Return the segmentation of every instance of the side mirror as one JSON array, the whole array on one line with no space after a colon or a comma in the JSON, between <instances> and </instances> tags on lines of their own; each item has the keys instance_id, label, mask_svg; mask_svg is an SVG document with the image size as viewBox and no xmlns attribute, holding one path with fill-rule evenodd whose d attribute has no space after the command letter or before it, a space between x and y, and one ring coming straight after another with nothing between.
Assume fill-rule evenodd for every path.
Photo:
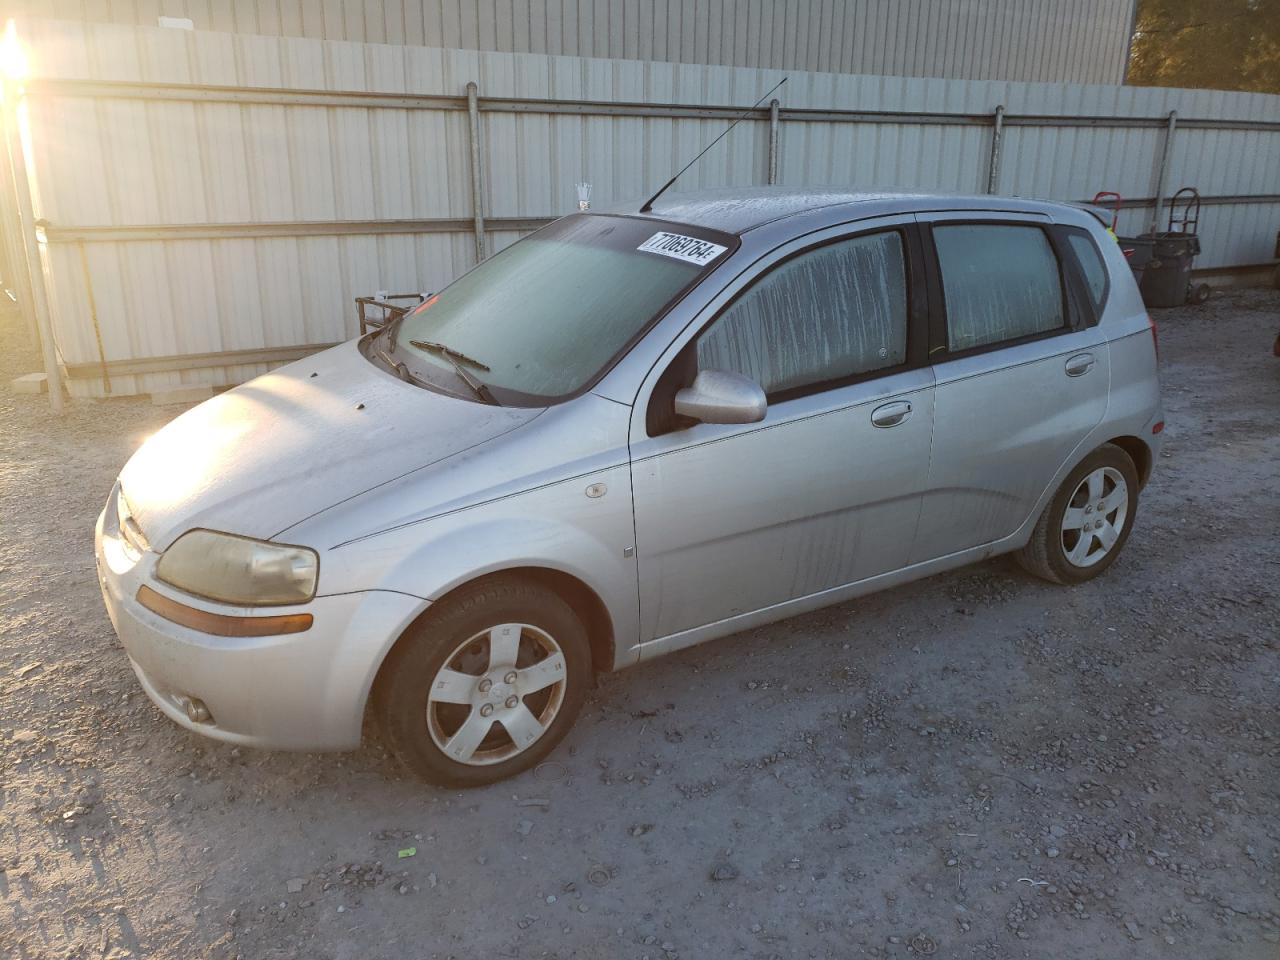
<instances>
[{"instance_id":1,"label":"side mirror","mask_svg":"<svg viewBox=\"0 0 1280 960\"><path fill-rule=\"evenodd\" d=\"M677 414L710 424L741 424L758 422L764 419L767 409L767 401L763 389L751 379L737 373L715 370L703 370L698 372L692 385L677 392L674 399L674 409Z\"/></svg>"}]
</instances>

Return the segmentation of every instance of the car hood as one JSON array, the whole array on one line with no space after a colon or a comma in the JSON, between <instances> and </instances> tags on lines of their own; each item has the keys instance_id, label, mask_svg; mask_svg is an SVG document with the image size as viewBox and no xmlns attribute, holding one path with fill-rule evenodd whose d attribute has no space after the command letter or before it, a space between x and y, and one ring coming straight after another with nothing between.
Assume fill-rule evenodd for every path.
<instances>
[{"instance_id":1,"label":"car hood","mask_svg":"<svg viewBox=\"0 0 1280 960\"><path fill-rule=\"evenodd\" d=\"M137 523L156 550L166 549L179 534L199 526L266 540L327 507L510 432L536 417L542 409L498 407L447 396L404 382L370 363L352 341L289 365L233 389L187 411L146 440L120 474L121 489Z\"/></svg>"}]
</instances>

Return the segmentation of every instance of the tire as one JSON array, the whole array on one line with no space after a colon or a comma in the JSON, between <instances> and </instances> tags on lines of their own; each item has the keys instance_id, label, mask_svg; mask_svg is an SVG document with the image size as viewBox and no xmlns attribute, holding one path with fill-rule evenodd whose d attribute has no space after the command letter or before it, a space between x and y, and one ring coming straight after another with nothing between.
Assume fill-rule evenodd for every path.
<instances>
[{"instance_id":1,"label":"tire","mask_svg":"<svg viewBox=\"0 0 1280 960\"><path fill-rule=\"evenodd\" d=\"M468 586L436 605L406 632L381 669L374 691L374 714L393 753L424 780L441 786L468 787L488 785L530 769L545 758L569 730L582 707L592 675L590 646L584 626L567 603L556 594L523 578L498 575Z\"/></svg>"},{"instance_id":2,"label":"tire","mask_svg":"<svg viewBox=\"0 0 1280 960\"><path fill-rule=\"evenodd\" d=\"M1139 481L1136 468L1127 452L1112 444L1105 444L1086 457L1066 478L1042 513L1026 546L1015 554L1015 559L1027 571L1050 582L1061 584L1081 583L1099 576L1114 562L1127 541L1137 512ZM1099 514L1096 507L1101 502L1106 512ZM1095 477L1099 487L1091 487L1089 481ZM1083 529L1075 526L1077 522L1083 523ZM1119 490L1123 496L1113 496Z\"/></svg>"}]
</instances>

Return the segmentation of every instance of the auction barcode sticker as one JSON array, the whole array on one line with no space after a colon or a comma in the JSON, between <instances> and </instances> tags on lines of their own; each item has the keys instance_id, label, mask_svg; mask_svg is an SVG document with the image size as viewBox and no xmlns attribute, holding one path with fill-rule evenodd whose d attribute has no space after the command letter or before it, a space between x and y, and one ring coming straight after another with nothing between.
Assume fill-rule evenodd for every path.
<instances>
[{"instance_id":1,"label":"auction barcode sticker","mask_svg":"<svg viewBox=\"0 0 1280 960\"><path fill-rule=\"evenodd\" d=\"M727 249L727 247L693 237L665 232L657 232L635 249L670 257L702 266L713 260Z\"/></svg>"}]
</instances>

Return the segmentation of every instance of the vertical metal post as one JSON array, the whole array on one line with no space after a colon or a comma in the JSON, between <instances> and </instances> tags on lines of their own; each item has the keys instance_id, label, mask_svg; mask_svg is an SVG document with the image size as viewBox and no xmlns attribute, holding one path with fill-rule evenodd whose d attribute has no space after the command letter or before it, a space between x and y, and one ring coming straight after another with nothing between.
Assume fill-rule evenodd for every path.
<instances>
[{"instance_id":1,"label":"vertical metal post","mask_svg":"<svg viewBox=\"0 0 1280 960\"><path fill-rule=\"evenodd\" d=\"M29 297L24 304L24 310L33 311L35 325L38 331L50 405L55 415L63 412L62 386L53 337L50 309L36 233L36 227L16 98L21 91L17 84L6 79L1 81L4 138L16 197L22 248L27 273Z\"/></svg>"},{"instance_id":2,"label":"vertical metal post","mask_svg":"<svg viewBox=\"0 0 1280 960\"><path fill-rule=\"evenodd\" d=\"M112 391L111 384L99 320L96 308L96 302L85 245L83 239L77 242L79 256L85 281L90 317L94 333L99 357L101 374L105 393L109 395Z\"/></svg>"},{"instance_id":3,"label":"vertical metal post","mask_svg":"<svg viewBox=\"0 0 1280 960\"><path fill-rule=\"evenodd\" d=\"M38 344L40 335L33 312L30 308L31 299L27 284L25 252L21 240L21 226L11 168L8 161L5 135L0 131L0 248L3 252L2 282L20 307L32 342ZM0 124L7 122L0 116Z\"/></svg>"},{"instance_id":4,"label":"vertical metal post","mask_svg":"<svg viewBox=\"0 0 1280 960\"><path fill-rule=\"evenodd\" d=\"M989 160L989 167L987 189L987 194L996 194L998 191L1005 107L999 104L995 109L993 123L993 132Z\"/></svg>"},{"instance_id":5,"label":"vertical metal post","mask_svg":"<svg viewBox=\"0 0 1280 960\"><path fill-rule=\"evenodd\" d=\"M1177 113L1175 109L1169 113L1163 147L1156 173L1156 186L1154 196L1154 207L1150 233L1159 232L1163 214L1164 200L1167 184L1168 169L1172 146L1176 129Z\"/></svg>"},{"instance_id":6,"label":"vertical metal post","mask_svg":"<svg viewBox=\"0 0 1280 960\"><path fill-rule=\"evenodd\" d=\"M472 198L474 217L474 230L477 262L485 260L485 246L484 219L482 209L482 162L480 148L480 138L478 100L478 85L472 80L466 87L468 106Z\"/></svg>"},{"instance_id":7,"label":"vertical metal post","mask_svg":"<svg viewBox=\"0 0 1280 960\"><path fill-rule=\"evenodd\" d=\"M777 181L777 164L780 102L776 98L771 101L769 109L768 173L768 185L775 185Z\"/></svg>"}]
</instances>

